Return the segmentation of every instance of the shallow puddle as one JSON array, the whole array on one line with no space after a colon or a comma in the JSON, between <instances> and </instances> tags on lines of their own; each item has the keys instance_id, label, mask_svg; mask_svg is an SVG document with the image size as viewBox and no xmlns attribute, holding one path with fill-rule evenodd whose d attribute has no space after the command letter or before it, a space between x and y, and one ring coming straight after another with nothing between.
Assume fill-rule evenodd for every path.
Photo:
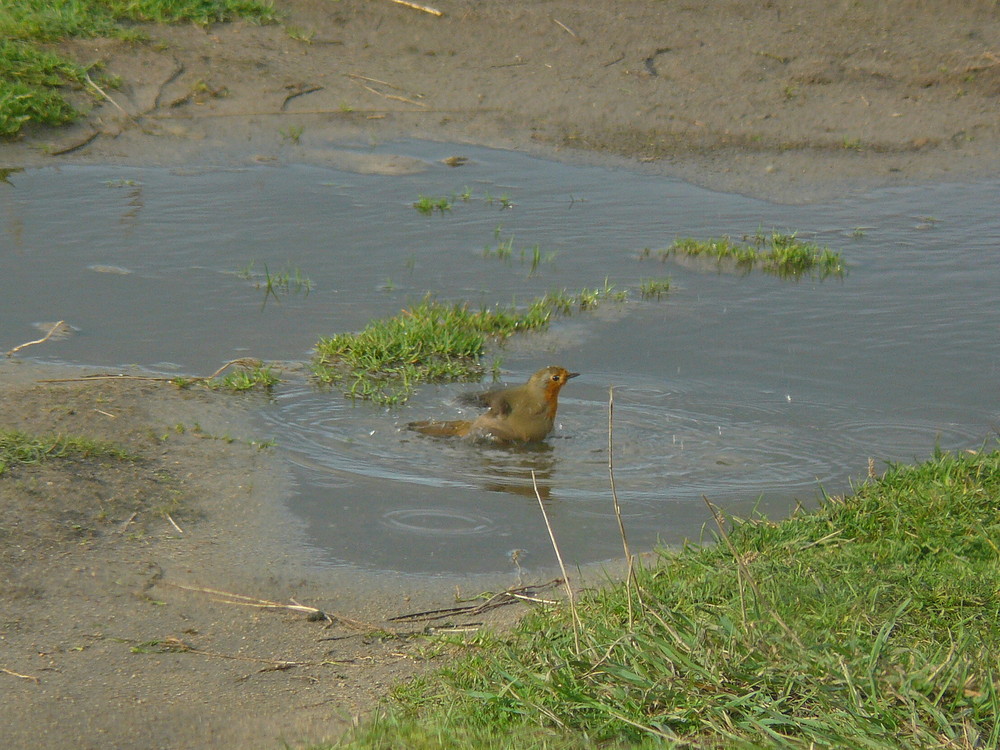
<instances>
[{"instance_id":1,"label":"shallow puddle","mask_svg":"<svg viewBox=\"0 0 1000 750\"><path fill-rule=\"evenodd\" d=\"M1000 360L1000 266L995 260L1000 238L999 182L890 189L814 206L782 206L625 171L557 164L514 153L406 141L370 150L375 162L399 154L424 162L425 169L403 174L358 174L304 166L176 170L122 167L65 167L13 173L0 188L0 345L4 349L40 336L38 328L63 320L70 335L38 345L32 357L118 369L132 364L168 373L209 374L230 358L303 361L319 336L361 328L372 317L392 315L427 291L479 305L524 300L553 289L614 286L633 290L630 301L562 319L545 334L517 339L500 353L505 379L515 383L547 363L583 372L563 390L556 433L542 447L508 450L430 439L399 429L409 420L460 414L453 397L470 385L423 386L406 406L391 408L351 401L293 375L260 412L260 430L295 467L298 491L286 503L307 523L318 558L329 563L416 573L500 571L551 565L554 556L532 483L533 471L566 563L584 564L621 553L608 479L608 387L614 386L615 476L630 541L636 548L700 537L708 516L703 495L729 512L781 516L865 477L868 460L923 460L936 449L974 448L996 433ZM780 280L757 271L746 276L641 256L683 237L744 236L760 229L790 230L842 253L850 271L843 279ZM635 290L641 279L671 277L671 291L659 300L642 301ZM425 217L411 206L420 196L451 197L452 209ZM453 154L470 158L460 169L438 162Z\"/></svg>"}]
</instances>

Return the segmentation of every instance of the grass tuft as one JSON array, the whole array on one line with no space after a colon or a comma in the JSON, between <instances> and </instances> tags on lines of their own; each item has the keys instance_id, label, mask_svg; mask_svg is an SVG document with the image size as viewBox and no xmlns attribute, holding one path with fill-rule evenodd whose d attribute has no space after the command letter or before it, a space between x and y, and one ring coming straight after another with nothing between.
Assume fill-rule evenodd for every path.
<instances>
[{"instance_id":1,"label":"grass tuft","mask_svg":"<svg viewBox=\"0 0 1000 750\"><path fill-rule=\"evenodd\" d=\"M734 263L738 269L748 272L757 267L766 272L785 278L796 278L806 274L813 274L823 278L830 276L842 277L846 272L846 267L840 254L816 244L799 240L796 235L774 231L768 234L759 230L752 236L745 237L743 243L736 243L728 237L705 240L686 238L677 240L669 247L657 253L663 261L672 256L681 255L714 259L721 265L725 263Z\"/></svg>"},{"instance_id":2,"label":"grass tuft","mask_svg":"<svg viewBox=\"0 0 1000 750\"><path fill-rule=\"evenodd\" d=\"M341 384L349 397L367 399L386 404L402 403L419 383L438 381L465 381L479 379L484 371L481 360L489 344L499 342L519 332L544 329L553 317L595 307L605 300L624 300L624 295L606 283L603 289L583 290L576 294L555 292L536 299L525 307L507 306L472 308L467 304L441 302L429 296L393 317L373 321L360 332L339 334L318 340L312 370L321 382Z\"/></svg>"},{"instance_id":3,"label":"grass tuft","mask_svg":"<svg viewBox=\"0 0 1000 750\"><path fill-rule=\"evenodd\" d=\"M258 388L269 390L281 380L268 365L258 364L247 367L242 367L231 370L224 375L208 381L208 386L213 389L224 389L238 392L252 390Z\"/></svg>"}]
</instances>

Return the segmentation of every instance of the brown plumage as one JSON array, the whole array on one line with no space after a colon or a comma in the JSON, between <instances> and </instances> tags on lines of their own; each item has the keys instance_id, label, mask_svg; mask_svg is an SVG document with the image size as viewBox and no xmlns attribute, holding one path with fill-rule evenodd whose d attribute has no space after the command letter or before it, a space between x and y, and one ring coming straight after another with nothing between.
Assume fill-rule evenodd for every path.
<instances>
[{"instance_id":1,"label":"brown plumage","mask_svg":"<svg viewBox=\"0 0 1000 750\"><path fill-rule=\"evenodd\" d=\"M474 420L441 421L433 420L408 423L407 428L429 435L440 437L467 437L504 443L541 441L552 431L558 404L558 394L568 380L579 375L561 367L549 366L534 373L525 384L461 397L462 402L488 407L487 411Z\"/></svg>"}]
</instances>

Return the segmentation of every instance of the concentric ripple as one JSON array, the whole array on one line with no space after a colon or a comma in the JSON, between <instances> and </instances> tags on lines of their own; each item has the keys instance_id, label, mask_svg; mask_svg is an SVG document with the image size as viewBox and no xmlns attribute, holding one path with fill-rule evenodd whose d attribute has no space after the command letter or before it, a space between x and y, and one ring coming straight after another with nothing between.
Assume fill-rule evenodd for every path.
<instances>
[{"instance_id":1,"label":"concentric ripple","mask_svg":"<svg viewBox=\"0 0 1000 750\"><path fill-rule=\"evenodd\" d=\"M558 531L563 554L574 561L598 560L619 553L609 486L607 392L599 383L610 376L594 373L574 385L573 396L562 397L556 432L544 445L510 448L431 438L405 430L405 421L443 414L463 416L453 397L468 386L424 387L416 404L391 410L344 399L340 394L302 384L281 391L274 406L263 414L279 445L299 471L301 492L293 508L308 520L318 546L331 551L330 561L366 559L379 566L416 568L440 565L439 556L455 557L467 569L495 569L506 564L512 544L529 552L537 560L548 559L548 540L538 505L536 489ZM696 380L655 383L639 378L615 387L613 430L615 482L623 516L633 543L645 546L699 536L707 517L703 497L737 514L756 510L780 517L798 502L813 503L823 491L845 492L851 479L865 476L869 456L890 460L911 451L911 458L929 455L936 445L966 445L975 438L974 430L922 420L890 422L889 415L869 414L870 421L856 420L847 405L802 401L783 393L746 389L734 392L730 384Z\"/></svg>"}]
</instances>

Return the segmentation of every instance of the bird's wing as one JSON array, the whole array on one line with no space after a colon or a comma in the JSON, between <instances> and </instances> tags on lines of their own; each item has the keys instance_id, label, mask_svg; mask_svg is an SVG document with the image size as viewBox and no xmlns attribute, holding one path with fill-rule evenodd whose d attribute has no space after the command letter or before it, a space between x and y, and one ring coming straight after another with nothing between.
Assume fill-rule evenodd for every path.
<instances>
[{"instance_id":1,"label":"bird's wing","mask_svg":"<svg viewBox=\"0 0 1000 750\"><path fill-rule=\"evenodd\" d=\"M487 397L483 400L488 404L490 412L497 416L506 416L512 411L512 407L505 391L495 391L483 395Z\"/></svg>"},{"instance_id":2,"label":"bird's wing","mask_svg":"<svg viewBox=\"0 0 1000 750\"><path fill-rule=\"evenodd\" d=\"M477 392L461 394L457 398L458 403L470 406L475 406L487 408L493 413L497 415L505 415L510 413L511 409L510 403L506 396L505 389L499 389L483 392Z\"/></svg>"}]
</instances>

